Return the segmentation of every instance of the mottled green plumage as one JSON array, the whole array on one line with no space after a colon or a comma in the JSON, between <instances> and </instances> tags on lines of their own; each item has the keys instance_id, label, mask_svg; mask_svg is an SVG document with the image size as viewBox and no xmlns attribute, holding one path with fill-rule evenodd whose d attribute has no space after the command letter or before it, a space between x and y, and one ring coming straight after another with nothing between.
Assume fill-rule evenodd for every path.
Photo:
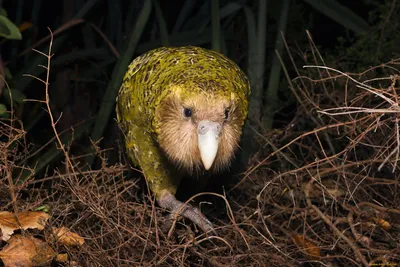
<instances>
[{"instance_id":1,"label":"mottled green plumage","mask_svg":"<svg viewBox=\"0 0 400 267\"><path fill-rule=\"evenodd\" d=\"M176 48L161 48L153 50L135 59L130 65L127 71L117 98L117 115L120 126L125 135L128 156L141 167L152 191L157 199L161 197L163 190L175 194L180 178L176 169L176 165L165 155L158 139L163 130L160 126L160 119L163 115L163 101L176 94L183 102L187 99L196 99L196 95L204 95L206 99L225 99L232 102L235 110L232 117L235 128L233 133L240 135L247 113L247 100L249 93L249 85L246 77L236 64L222 55L216 52L196 47L180 47ZM177 138L181 138L177 129Z\"/></svg>"}]
</instances>

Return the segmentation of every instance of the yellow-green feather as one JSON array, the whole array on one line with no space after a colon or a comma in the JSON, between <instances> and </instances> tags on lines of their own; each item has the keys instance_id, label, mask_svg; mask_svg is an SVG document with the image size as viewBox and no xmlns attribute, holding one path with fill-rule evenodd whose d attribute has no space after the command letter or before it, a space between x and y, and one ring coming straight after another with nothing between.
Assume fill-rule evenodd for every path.
<instances>
[{"instance_id":1,"label":"yellow-green feather","mask_svg":"<svg viewBox=\"0 0 400 267\"><path fill-rule=\"evenodd\" d=\"M233 97L240 99L238 108L242 110L243 123L247 114L247 99L250 92L247 78L235 63L219 53L210 50L190 46L186 47L168 48L163 47L151 51L135 59L128 68L117 98L117 117L121 128L125 135L127 152L132 161L136 161L143 171L151 189L158 198L164 189L174 194L179 183L179 177L160 150L157 143L158 126L155 117L156 111L162 100L173 92L178 87L185 89L180 93L183 98L206 92L212 96L220 95L229 99Z\"/></svg>"}]
</instances>

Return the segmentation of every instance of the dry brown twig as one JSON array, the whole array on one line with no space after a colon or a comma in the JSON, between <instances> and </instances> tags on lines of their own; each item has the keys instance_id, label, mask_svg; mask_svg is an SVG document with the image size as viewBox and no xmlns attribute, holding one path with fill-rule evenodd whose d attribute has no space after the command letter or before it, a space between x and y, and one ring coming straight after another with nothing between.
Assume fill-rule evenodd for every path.
<instances>
[{"instance_id":1,"label":"dry brown twig","mask_svg":"<svg viewBox=\"0 0 400 267\"><path fill-rule=\"evenodd\" d=\"M50 69L51 63L51 59L53 56L52 52L53 38L53 34L50 28L48 28L50 35L50 40L49 49L47 54L35 49L32 50L43 56L47 58L47 65L38 65L46 70L46 80L43 80L35 76L28 74L23 75L29 77L36 79L45 85L45 101L35 100L25 100L28 101L34 101L46 104L47 112L49 116L54 134L58 143L59 148L63 151L68 166L74 174L75 169L69 156L69 154L66 150L64 145L61 140L57 131L56 126L57 123L61 117L61 116L55 121L52 113L50 104L49 87ZM75 176L76 180L78 178Z\"/></svg>"}]
</instances>

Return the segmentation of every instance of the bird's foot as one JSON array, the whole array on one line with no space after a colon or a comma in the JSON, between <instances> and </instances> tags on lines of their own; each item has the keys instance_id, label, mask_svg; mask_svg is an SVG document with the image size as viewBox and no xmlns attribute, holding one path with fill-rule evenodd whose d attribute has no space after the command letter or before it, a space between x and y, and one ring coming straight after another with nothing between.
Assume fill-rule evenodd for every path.
<instances>
[{"instance_id":1,"label":"bird's foot","mask_svg":"<svg viewBox=\"0 0 400 267\"><path fill-rule=\"evenodd\" d=\"M204 233L211 232L214 230L212 223L203 215L199 209L188 204L186 204L176 199L174 195L166 191L158 200L159 205L164 208L170 210L174 214L180 215L190 220L202 229Z\"/></svg>"}]
</instances>

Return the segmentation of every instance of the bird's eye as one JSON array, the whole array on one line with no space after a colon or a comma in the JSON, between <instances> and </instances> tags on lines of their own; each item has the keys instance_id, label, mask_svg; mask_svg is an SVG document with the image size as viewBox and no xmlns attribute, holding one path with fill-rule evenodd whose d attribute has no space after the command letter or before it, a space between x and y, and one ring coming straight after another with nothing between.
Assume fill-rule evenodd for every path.
<instances>
[{"instance_id":1,"label":"bird's eye","mask_svg":"<svg viewBox=\"0 0 400 267\"><path fill-rule=\"evenodd\" d=\"M184 113L185 117L187 117L188 118L192 116L192 109L188 108L184 108Z\"/></svg>"},{"instance_id":2,"label":"bird's eye","mask_svg":"<svg viewBox=\"0 0 400 267\"><path fill-rule=\"evenodd\" d=\"M225 120L227 120L229 116L229 112L230 112L229 108L226 108L225 111L224 115L225 113Z\"/></svg>"}]
</instances>

